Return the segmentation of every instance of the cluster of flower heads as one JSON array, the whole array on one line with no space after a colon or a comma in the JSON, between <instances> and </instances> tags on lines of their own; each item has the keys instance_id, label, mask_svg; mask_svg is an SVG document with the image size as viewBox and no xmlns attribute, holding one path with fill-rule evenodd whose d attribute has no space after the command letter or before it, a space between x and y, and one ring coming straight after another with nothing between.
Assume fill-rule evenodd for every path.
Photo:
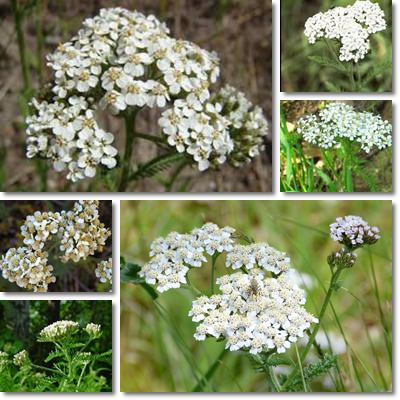
<instances>
[{"instance_id":1,"label":"cluster of flower heads","mask_svg":"<svg viewBox=\"0 0 400 400\"><path fill-rule=\"evenodd\" d=\"M104 260L100 262L97 266L95 270L96 277L103 283L107 283L108 282L112 287L112 260L111 256L108 260Z\"/></svg>"},{"instance_id":2,"label":"cluster of flower heads","mask_svg":"<svg viewBox=\"0 0 400 400\"><path fill-rule=\"evenodd\" d=\"M201 267L203 263L207 261L205 254L212 255L232 250L234 243L232 236L235 230L229 227L219 228L216 224L210 223L206 223L203 227L194 229L190 234L182 234L175 232L169 233L165 238L161 237L152 242L150 249L151 260L143 266L138 275L143 277L147 283L157 285L157 290L163 292L173 288L178 288L183 284L187 284L186 275L190 268L196 268Z\"/></svg>"},{"instance_id":3,"label":"cluster of flower heads","mask_svg":"<svg viewBox=\"0 0 400 400\"><path fill-rule=\"evenodd\" d=\"M252 270L248 274L241 272L223 276L217 280L221 293L210 296L212 297L203 296L194 301L189 314L194 322L200 322L196 329L195 339L204 341L208 335L217 339L226 338L226 348L231 351L248 350L254 355L266 349L275 350L279 353L285 352L293 342L304 336L304 332L311 324L319 321L304 309L305 299L303 291L293 284L285 275L281 275L277 278L266 278L263 272L259 270Z\"/></svg>"},{"instance_id":4,"label":"cluster of flower heads","mask_svg":"<svg viewBox=\"0 0 400 400\"><path fill-rule=\"evenodd\" d=\"M67 171L67 178L73 181L95 176L97 166L115 167L117 150L113 145L114 135L100 128L96 118L98 109L106 109L116 115L122 115L146 106L162 108L174 100L173 108L164 114L160 123L170 145L191 154L201 169L207 169L210 163L216 164L224 162L232 151L234 164L256 156L262 143L262 137L267 134L267 123L260 109L251 105L243 94L228 87L224 89L212 101L209 88L219 77L219 60L216 54L209 52L190 42L169 37L169 29L152 15L148 16L120 8L101 9L98 16L83 21L83 28L69 41L63 44L52 54L48 56L48 64L53 70L55 76L50 99L42 102L33 101L34 115L27 118L27 158L38 156L51 160L56 171ZM235 129L234 138L230 137L228 128L231 124ZM176 134L177 126L182 134Z\"/></svg>"},{"instance_id":5,"label":"cluster of flower heads","mask_svg":"<svg viewBox=\"0 0 400 400\"><path fill-rule=\"evenodd\" d=\"M366 244L369 245L376 243L380 239L379 228L375 226L371 226L359 216L349 215L344 217L338 217L335 222L330 225L330 235L333 240L343 244L348 250L356 249Z\"/></svg>"},{"instance_id":6,"label":"cluster of flower heads","mask_svg":"<svg viewBox=\"0 0 400 400\"><path fill-rule=\"evenodd\" d=\"M162 131L168 138L168 143L181 153L186 152L191 155L198 165L200 171L207 170L210 166L221 164L228 160L232 165L236 166L249 161L263 149L263 139L268 133L268 125L260 107L254 105L247 99L243 93L230 86L226 85L208 101L203 104L191 104L186 101L180 100L175 101L173 107L163 112L159 121Z\"/></svg>"},{"instance_id":7,"label":"cluster of flower heads","mask_svg":"<svg viewBox=\"0 0 400 400\"><path fill-rule=\"evenodd\" d=\"M4 278L20 287L37 292L47 292L49 283L53 283L57 280L53 274L53 267L48 264L48 254L45 248L47 243L54 237L60 242L59 249L62 254L59 259L63 262L78 261L103 250L106 241L112 232L100 221L98 208L99 202L95 200L76 201L72 210L57 212L37 212L27 217L20 229L23 240L23 246L16 248L10 248L0 260L0 269Z\"/></svg>"},{"instance_id":8,"label":"cluster of flower heads","mask_svg":"<svg viewBox=\"0 0 400 400\"><path fill-rule=\"evenodd\" d=\"M9 365L10 361L9 362L9 357L8 353L4 352L5 351L0 351L0 372L1 372Z\"/></svg>"},{"instance_id":9,"label":"cluster of flower heads","mask_svg":"<svg viewBox=\"0 0 400 400\"><path fill-rule=\"evenodd\" d=\"M66 340L76 333L80 330L80 326L77 322L69 320L60 320L62 321L57 321L47 326L41 330L38 336L38 341L43 342L60 342ZM93 339L98 338L101 334L101 325L92 323L88 323L83 330Z\"/></svg>"},{"instance_id":10,"label":"cluster of flower heads","mask_svg":"<svg viewBox=\"0 0 400 400\"><path fill-rule=\"evenodd\" d=\"M379 115L375 115L369 112L358 112L350 105L338 102L327 103L327 105L315 114L308 115L301 118L298 122L297 132L303 135L304 140L325 149L338 145L342 139L345 139L359 143L363 151L369 153L374 146L381 150L392 146L392 127L391 123L385 120Z\"/></svg>"},{"instance_id":11,"label":"cluster of flower heads","mask_svg":"<svg viewBox=\"0 0 400 400\"><path fill-rule=\"evenodd\" d=\"M243 271L225 275L216 280L221 292L210 297L202 296L195 300L189 313L194 322L200 322L194 335L196 340L204 340L208 336L227 339L226 348L232 351L243 349L255 354L267 349L275 349L279 352L283 352L305 332L316 319L304 309L305 299L304 294L290 275L290 257L265 243L243 245L236 243L235 230L230 227L219 228L216 224L208 223L198 229L194 229L188 234L171 233L165 238L158 238L151 245L150 262L144 265L139 273L148 284L155 284L160 292L179 287L187 282L186 276L190 268L199 267L207 260L205 255L217 256L226 252L226 267L234 269L239 269Z\"/></svg>"},{"instance_id":12,"label":"cluster of flower heads","mask_svg":"<svg viewBox=\"0 0 400 400\"><path fill-rule=\"evenodd\" d=\"M320 12L306 20L304 34L308 39L309 43L313 44L318 40L322 38L338 40L341 45L339 57L340 61L352 61L356 63L364 58L369 51L370 47L370 35L386 29L385 15L378 3L373 3L370 1L361 1L357 0L353 5L345 7L335 7L325 12Z\"/></svg>"}]
</instances>

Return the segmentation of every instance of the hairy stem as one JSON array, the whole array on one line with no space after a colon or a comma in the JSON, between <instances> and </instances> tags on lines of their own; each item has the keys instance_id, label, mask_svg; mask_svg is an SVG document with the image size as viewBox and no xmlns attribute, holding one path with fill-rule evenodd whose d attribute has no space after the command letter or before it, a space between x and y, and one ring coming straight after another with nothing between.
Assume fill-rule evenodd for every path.
<instances>
[{"instance_id":1,"label":"hairy stem","mask_svg":"<svg viewBox=\"0 0 400 400\"><path fill-rule=\"evenodd\" d=\"M282 391L282 388L275 373L274 369L272 366L268 366L267 373L269 380L272 386L274 391L279 393L280 392Z\"/></svg>"},{"instance_id":2,"label":"hairy stem","mask_svg":"<svg viewBox=\"0 0 400 400\"><path fill-rule=\"evenodd\" d=\"M128 114L125 118L125 150L120 179L118 191L122 192L126 191L129 180L130 167L130 163L132 155L133 149L133 145L135 136L135 132L134 130L135 126L135 122L137 111L132 112L134 113Z\"/></svg>"},{"instance_id":3,"label":"hairy stem","mask_svg":"<svg viewBox=\"0 0 400 400\"><path fill-rule=\"evenodd\" d=\"M53 373L63 375L62 372L59 371L51 368L49 368L42 366L37 365L32 363L31 365L35 368L38 369Z\"/></svg>"},{"instance_id":4,"label":"hairy stem","mask_svg":"<svg viewBox=\"0 0 400 400\"><path fill-rule=\"evenodd\" d=\"M307 344L300 357L299 364L300 365L303 363L309 352L314 342L316 336L320 328L323 319L331 299L333 293L334 293L341 271L342 270L338 270L332 274L329 287L326 293L325 298L318 317L318 324L316 324L310 336ZM297 374L299 369L298 365L291 373L288 377L286 381L283 386L284 390L288 388Z\"/></svg>"}]
</instances>

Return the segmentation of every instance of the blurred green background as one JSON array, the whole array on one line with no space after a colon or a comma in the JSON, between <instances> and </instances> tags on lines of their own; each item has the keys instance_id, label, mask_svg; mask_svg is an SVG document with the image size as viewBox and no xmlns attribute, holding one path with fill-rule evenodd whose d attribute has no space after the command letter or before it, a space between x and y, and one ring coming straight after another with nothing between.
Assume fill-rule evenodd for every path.
<instances>
[{"instance_id":1,"label":"blurred green background","mask_svg":"<svg viewBox=\"0 0 400 400\"><path fill-rule=\"evenodd\" d=\"M342 380L344 391L378 391L389 390L391 386L391 346L392 262L392 206L390 201L121 201L120 252L127 260L140 264L147 262L150 243L159 236L163 236L174 230L185 233L207 221L231 226L259 241L264 241L289 255L295 268L311 276L316 285L308 292L306 309L317 314L325 293L322 286L327 287L331 275L325 260L329 253L339 246L329 238L329 225L336 217L351 214L360 215L372 225L377 225L382 231L382 239L371 248L358 250L359 260L354 268L343 273L343 289L334 295L333 304L339 320L329 309L322 327L348 340L347 352L340 356L339 370L333 374L335 380ZM141 287L130 284L121 284L121 391L134 392L191 391L197 383L195 376L204 374L217 357L224 345L211 339L197 343L192 336L196 326L187 315L194 297L186 290L172 290L160 295L155 303ZM209 390L226 392L249 391L266 391L265 375L255 373L248 358L243 354L232 352L227 355L219 366ZM210 266L190 272L191 280L202 288L209 284ZM317 383L313 391L333 390ZM218 274L227 273L225 267L219 262Z\"/></svg>"},{"instance_id":2,"label":"blurred green background","mask_svg":"<svg viewBox=\"0 0 400 400\"><path fill-rule=\"evenodd\" d=\"M304 34L304 24L308 18L319 12L324 12L335 6L346 6L354 4L356 0L282 0L281 5L281 87L284 92L306 92L337 91L334 87L343 88L348 86L347 78L342 72L328 66L324 67L308 59L309 56L317 56L328 57L329 53L323 41L317 41L314 45L309 44ZM369 77L373 75L377 78L367 81L363 78L364 91L373 92L392 91L392 70L386 68L391 65L392 55L392 4L391 0L372 1L377 2L384 11L388 29L370 36L371 46L371 52L358 64L362 76Z\"/></svg>"}]
</instances>

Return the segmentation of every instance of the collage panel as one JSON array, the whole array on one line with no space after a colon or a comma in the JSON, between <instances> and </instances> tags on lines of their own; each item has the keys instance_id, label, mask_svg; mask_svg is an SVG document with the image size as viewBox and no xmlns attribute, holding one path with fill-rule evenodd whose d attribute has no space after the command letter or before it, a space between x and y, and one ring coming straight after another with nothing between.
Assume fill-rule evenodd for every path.
<instances>
[{"instance_id":1,"label":"collage panel","mask_svg":"<svg viewBox=\"0 0 400 400\"><path fill-rule=\"evenodd\" d=\"M10 81L0 93L5 99L0 108L1 131L4 138L0 143L0 186L6 192L269 192L272 188L272 1L214 2L185 1L180 3L169 1L101 1L81 1L35 2L35 7L28 2L14 1L1 12L5 31L0 40L0 47L3 51L0 78Z\"/></svg>"},{"instance_id":2,"label":"collage panel","mask_svg":"<svg viewBox=\"0 0 400 400\"><path fill-rule=\"evenodd\" d=\"M280 192L329 192L338 193L342 192L387 193L393 192L392 107L392 100L281 100L280 140Z\"/></svg>"},{"instance_id":3,"label":"collage panel","mask_svg":"<svg viewBox=\"0 0 400 400\"><path fill-rule=\"evenodd\" d=\"M209 200L182 200L164 201L121 201L120 252L121 256L120 319L120 391L126 392L386 392L392 389L392 202L364 200L351 201Z\"/></svg>"},{"instance_id":4,"label":"collage panel","mask_svg":"<svg viewBox=\"0 0 400 400\"><path fill-rule=\"evenodd\" d=\"M0 388L0 392L41 393L53 392L85 393L112 392L112 301L72 300L0 300Z\"/></svg>"},{"instance_id":5,"label":"collage panel","mask_svg":"<svg viewBox=\"0 0 400 400\"><path fill-rule=\"evenodd\" d=\"M371 93L392 92L393 76L392 57L392 0L369 1L349 0L285 0L280 2L281 34L280 38L281 50L281 91L289 93L298 92L330 92L334 93L349 92L366 92Z\"/></svg>"},{"instance_id":6,"label":"collage panel","mask_svg":"<svg viewBox=\"0 0 400 400\"><path fill-rule=\"evenodd\" d=\"M0 292L107 292L112 291L112 202L108 200L81 200L77 201L65 200L0 200Z\"/></svg>"}]
</instances>

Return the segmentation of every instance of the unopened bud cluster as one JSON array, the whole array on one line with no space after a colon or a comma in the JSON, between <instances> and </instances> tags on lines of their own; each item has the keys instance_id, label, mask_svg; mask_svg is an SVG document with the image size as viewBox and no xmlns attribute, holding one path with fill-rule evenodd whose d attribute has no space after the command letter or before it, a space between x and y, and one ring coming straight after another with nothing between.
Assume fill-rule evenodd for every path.
<instances>
[{"instance_id":1,"label":"unopened bud cluster","mask_svg":"<svg viewBox=\"0 0 400 400\"><path fill-rule=\"evenodd\" d=\"M339 58L342 61L351 61L356 63L364 58L370 50L370 43L369 36L386 29L385 15L378 3L374 3L370 1L362 1L358 0L352 5L345 7L335 7L325 12L320 12L306 20L304 33L310 43L313 44L318 40L324 38L332 40L337 40L341 43Z\"/></svg>"},{"instance_id":2,"label":"unopened bud cluster","mask_svg":"<svg viewBox=\"0 0 400 400\"><path fill-rule=\"evenodd\" d=\"M327 104L324 108L316 113L301 118L298 122L297 132L302 135L305 141L324 149L328 149L340 144L342 140L358 143L363 151L368 153L375 147L380 150L387 148L392 146L392 126L390 122L383 120L381 116L373 114L369 112L361 112L355 111L351 105L338 102L332 102Z\"/></svg>"},{"instance_id":3,"label":"unopened bud cluster","mask_svg":"<svg viewBox=\"0 0 400 400\"><path fill-rule=\"evenodd\" d=\"M357 254L353 252L348 251L346 248L342 248L340 251L334 252L329 255L327 259L328 264L332 269L336 269L349 268L353 267L357 259Z\"/></svg>"},{"instance_id":4,"label":"unopened bud cluster","mask_svg":"<svg viewBox=\"0 0 400 400\"><path fill-rule=\"evenodd\" d=\"M243 94L230 87L223 89L215 96L210 96L210 85L216 82L219 75L219 60L217 54L205 50L191 42L172 38L167 27L152 15L147 16L120 8L101 9L99 15L83 21L83 28L69 41L60 45L54 53L48 56L48 63L54 73L51 91L45 101L32 100L33 115L27 117L27 158L40 157L50 160L55 171L66 171L67 178L74 182L89 177L94 177L98 167L115 168L118 150L113 146L115 135L100 128L98 113L102 110L107 110L114 115L125 117L145 107L156 108L172 107L163 113L160 122L162 132L168 136L168 143L179 152L187 152L198 165L200 170L222 163L231 155L232 164L237 165L257 155L263 144L263 138L267 133L268 126L260 108L252 106Z\"/></svg>"},{"instance_id":5,"label":"unopened bud cluster","mask_svg":"<svg viewBox=\"0 0 400 400\"><path fill-rule=\"evenodd\" d=\"M75 203L72 211L50 212L37 212L27 217L20 229L23 240L23 246L9 249L0 261L0 267L3 277L11 282L16 283L19 287L38 292L47 292L49 284L53 283L57 280L53 274L53 267L48 264L48 253L46 249L50 240L54 239L60 242L59 249L61 253L59 258L63 262L71 261L76 262L103 250L106 241L111 234L110 230L100 221L98 207L99 201L86 200Z\"/></svg>"},{"instance_id":6,"label":"unopened bud cluster","mask_svg":"<svg viewBox=\"0 0 400 400\"><path fill-rule=\"evenodd\" d=\"M21 367L29 365L31 362L28 352L25 350L23 350L13 356L13 362L16 366Z\"/></svg>"},{"instance_id":7,"label":"unopened bud cluster","mask_svg":"<svg viewBox=\"0 0 400 400\"><path fill-rule=\"evenodd\" d=\"M101 325L92 323L88 323L84 329L87 333L92 339L98 338L101 334Z\"/></svg>"}]
</instances>

